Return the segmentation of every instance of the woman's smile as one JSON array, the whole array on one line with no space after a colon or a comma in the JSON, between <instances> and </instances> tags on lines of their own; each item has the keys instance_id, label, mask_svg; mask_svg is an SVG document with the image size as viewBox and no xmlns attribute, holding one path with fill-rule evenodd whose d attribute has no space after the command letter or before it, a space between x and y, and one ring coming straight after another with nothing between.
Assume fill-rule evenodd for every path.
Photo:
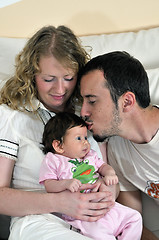
<instances>
[{"instance_id":1,"label":"woman's smile","mask_svg":"<svg viewBox=\"0 0 159 240\"><path fill-rule=\"evenodd\" d=\"M61 95L56 95L50 94L51 97L55 100L63 100L65 96L65 94Z\"/></svg>"}]
</instances>

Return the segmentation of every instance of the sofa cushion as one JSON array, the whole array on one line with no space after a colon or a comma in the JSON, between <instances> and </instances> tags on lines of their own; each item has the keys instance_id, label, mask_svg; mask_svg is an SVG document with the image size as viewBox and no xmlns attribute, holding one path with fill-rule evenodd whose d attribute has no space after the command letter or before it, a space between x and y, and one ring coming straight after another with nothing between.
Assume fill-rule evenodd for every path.
<instances>
[{"instance_id":1,"label":"sofa cushion","mask_svg":"<svg viewBox=\"0 0 159 240\"><path fill-rule=\"evenodd\" d=\"M81 37L82 42L83 46L85 46L87 50L91 50L88 46L92 47L91 57L94 57L98 55L104 54L104 53L118 50L121 51L126 51L136 58L140 60L146 69L151 69L159 67L159 56L158 52L159 38L159 26L158 28L154 28L147 30L141 30L137 32L130 32L111 34L107 34L95 35L85 36Z\"/></svg>"},{"instance_id":2,"label":"sofa cushion","mask_svg":"<svg viewBox=\"0 0 159 240\"><path fill-rule=\"evenodd\" d=\"M128 52L135 57L141 61L146 69L153 69L159 67L159 56L158 52L159 34L159 28L154 28L147 30L141 30L137 32L130 32L111 34L92 35L88 36L84 36L80 37L82 44L88 52L92 49L91 53L91 57L103 54L107 52L119 50ZM22 38L6 38L0 37L0 45L1 49L0 54L0 81L5 73L10 75L13 74L14 70L15 57L23 47L27 40Z\"/></svg>"},{"instance_id":3,"label":"sofa cushion","mask_svg":"<svg viewBox=\"0 0 159 240\"><path fill-rule=\"evenodd\" d=\"M146 69L149 80L149 86L150 90L151 102L153 104L159 105L159 68L155 68L157 69L151 69L147 70Z\"/></svg>"}]
</instances>

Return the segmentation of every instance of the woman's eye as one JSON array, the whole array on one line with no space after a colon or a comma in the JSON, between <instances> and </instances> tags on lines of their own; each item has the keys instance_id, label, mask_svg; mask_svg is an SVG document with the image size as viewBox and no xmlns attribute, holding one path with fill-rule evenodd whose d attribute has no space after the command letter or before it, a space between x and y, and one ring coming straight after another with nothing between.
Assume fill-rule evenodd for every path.
<instances>
[{"instance_id":1,"label":"woman's eye","mask_svg":"<svg viewBox=\"0 0 159 240\"><path fill-rule=\"evenodd\" d=\"M64 78L65 81L71 81L75 78L71 77L73 78Z\"/></svg>"},{"instance_id":2,"label":"woman's eye","mask_svg":"<svg viewBox=\"0 0 159 240\"><path fill-rule=\"evenodd\" d=\"M51 79L44 79L45 82L51 82L55 79L53 78Z\"/></svg>"}]
</instances>

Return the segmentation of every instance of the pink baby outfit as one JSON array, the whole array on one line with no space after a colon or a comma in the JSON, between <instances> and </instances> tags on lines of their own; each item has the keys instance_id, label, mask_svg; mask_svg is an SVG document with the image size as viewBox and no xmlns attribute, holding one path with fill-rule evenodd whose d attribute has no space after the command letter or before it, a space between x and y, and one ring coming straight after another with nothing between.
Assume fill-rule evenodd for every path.
<instances>
[{"instance_id":1,"label":"pink baby outfit","mask_svg":"<svg viewBox=\"0 0 159 240\"><path fill-rule=\"evenodd\" d=\"M75 177L73 176L77 176L75 178L79 179L84 183L88 183L88 182L92 183L96 181L98 177L99 176L97 172L100 166L104 163L102 159L98 158L98 157L95 151L91 150L90 151L90 152L86 155L84 159L71 159L67 157L58 154L54 154L50 152L46 155L43 162L42 163L40 173L39 181L41 184L44 180L49 179L54 179L58 180L67 179L71 179Z\"/></svg>"},{"instance_id":2,"label":"pink baby outfit","mask_svg":"<svg viewBox=\"0 0 159 240\"><path fill-rule=\"evenodd\" d=\"M115 203L115 206L102 218L95 222L89 222L77 220L69 220L69 218L65 217L65 221L66 221L75 228L80 229L81 234L82 234L96 240L115 240L116 238L119 240L140 240L142 231L142 219L140 213L132 209L122 205L118 203ZM39 182L43 183L44 180L51 179L56 179L56 180L77 178L83 183L95 183L99 176L97 172L99 168L104 162L98 157L96 152L92 150L86 155L84 159L71 159L67 157L49 152L45 157L42 163L40 173Z\"/></svg>"}]
</instances>

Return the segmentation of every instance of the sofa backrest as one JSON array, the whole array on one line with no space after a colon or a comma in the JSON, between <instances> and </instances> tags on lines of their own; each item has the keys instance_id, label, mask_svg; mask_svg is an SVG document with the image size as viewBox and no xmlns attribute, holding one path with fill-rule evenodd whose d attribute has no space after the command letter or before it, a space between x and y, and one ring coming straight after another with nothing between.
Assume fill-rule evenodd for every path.
<instances>
[{"instance_id":1,"label":"sofa backrest","mask_svg":"<svg viewBox=\"0 0 159 240\"><path fill-rule=\"evenodd\" d=\"M147 30L141 30L137 32L131 32L111 34L107 34L84 36L80 37L82 44L90 54L92 58L93 57L109 52L118 50L122 51L126 51L136 58L140 60L144 66L147 72L149 79L151 100L153 104L159 104L159 51L158 53L159 45L159 26L158 28L154 28ZM14 72L14 67L15 57L23 47L28 39L14 38L0 38L0 84L3 84L5 80L9 78Z\"/></svg>"}]
</instances>

